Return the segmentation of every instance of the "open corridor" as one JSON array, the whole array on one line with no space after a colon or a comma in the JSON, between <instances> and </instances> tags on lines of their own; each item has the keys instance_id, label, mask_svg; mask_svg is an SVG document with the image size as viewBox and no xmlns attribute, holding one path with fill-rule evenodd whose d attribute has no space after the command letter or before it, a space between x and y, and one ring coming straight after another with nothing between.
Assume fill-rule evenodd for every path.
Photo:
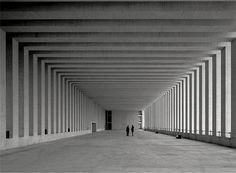
<instances>
[{"instance_id":1,"label":"open corridor","mask_svg":"<svg viewBox=\"0 0 236 173\"><path fill-rule=\"evenodd\" d=\"M0 157L1 171L32 172L66 172L70 171L77 172L215 172L221 173L226 172L236 172L236 150L231 148L221 146L187 139L177 139L171 136L160 134L156 134L152 132L140 131L136 131L134 136L127 137L124 131L112 131L106 131L54 141L20 148L2 151Z\"/></svg>"}]
</instances>

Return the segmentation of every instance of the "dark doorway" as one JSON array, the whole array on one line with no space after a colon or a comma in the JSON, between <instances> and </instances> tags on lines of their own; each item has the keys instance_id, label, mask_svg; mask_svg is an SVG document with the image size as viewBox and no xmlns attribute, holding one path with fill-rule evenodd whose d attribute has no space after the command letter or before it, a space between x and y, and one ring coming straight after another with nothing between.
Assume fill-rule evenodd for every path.
<instances>
[{"instance_id":1,"label":"dark doorway","mask_svg":"<svg viewBox=\"0 0 236 173\"><path fill-rule=\"evenodd\" d=\"M92 132L96 132L96 123L94 122L92 122Z\"/></svg>"},{"instance_id":2,"label":"dark doorway","mask_svg":"<svg viewBox=\"0 0 236 173\"><path fill-rule=\"evenodd\" d=\"M105 120L106 124L105 122L105 130L112 130L112 111L106 111Z\"/></svg>"}]
</instances>

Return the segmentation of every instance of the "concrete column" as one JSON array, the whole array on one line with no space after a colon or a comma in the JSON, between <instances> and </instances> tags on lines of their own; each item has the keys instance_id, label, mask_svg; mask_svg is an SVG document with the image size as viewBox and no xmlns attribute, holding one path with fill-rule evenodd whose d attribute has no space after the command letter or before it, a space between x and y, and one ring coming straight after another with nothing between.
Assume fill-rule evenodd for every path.
<instances>
[{"instance_id":1,"label":"concrete column","mask_svg":"<svg viewBox=\"0 0 236 173\"><path fill-rule=\"evenodd\" d=\"M68 133L70 128L70 132L72 128L71 127L71 119L69 111L69 84L68 80L65 79L65 112L66 126L66 130Z\"/></svg>"},{"instance_id":2,"label":"concrete column","mask_svg":"<svg viewBox=\"0 0 236 173\"><path fill-rule=\"evenodd\" d=\"M201 88L202 92L202 96L200 104L201 103L202 110L201 115L201 134L204 135L205 135L206 131L205 124L206 126L206 121L205 123L206 117L205 115L206 111L206 102L205 104L206 98L206 94L205 94L206 92L205 75L206 77L205 72L205 63L203 63L202 66L202 76L201 74L202 82Z\"/></svg>"},{"instance_id":3,"label":"concrete column","mask_svg":"<svg viewBox=\"0 0 236 173\"><path fill-rule=\"evenodd\" d=\"M77 118L75 110L76 105L75 107L75 100L76 94L75 96L76 92L76 88L77 87L73 86L73 90L71 91L73 91L72 96L72 105L74 120L74 131L78 131L77 128L78 127L77 124Z\"/></svg>"},{"instance_id":4,"label":"concrete column","mask_svg":"<svg viewBox=\"0 0 236 173\"><path fill-rule=\"evenodd\" d=\"M47 130L47 134L49 130L48 129L48 66L45 62L45 80L44 78L45 84L44 83L45 89L45 102L43 103L44 105L45 111L44 115L45 113L45 129ZM46 133L45 134L46 136Z\"/></svg>"},{"instance_id":5,"label":"concrete column","mask_svg":"<svg viewBox=\"0 0 236 173\"><path fill-rule=\"evenodd\" d=\"M169 131L169 127L170 115L169 117L170 113L169 110L170 106L169 101L169 91L167 91L166 96L166 101L167 105L166 106L167 110L166 123L167 123L166 126L167 131Z\"/></svg>"},{"instance_id":6,"label":"concrete column","mask_svg":"<svg viewBox=\"0 0 236 173\"><path fill-rule=\"evenodd\" d=\"M186 83L185 78L183 78L182 83L182 132L185 133L186 131L186 91L185 93L186 89Z\"/></svg>"},{"instance_id":7,"label":"concrete column","mask_svg":"<svg viewBox=\"0 0 236 173\"><path fill-rule=\"evenodd\" d=\"M72 105L72 101L73 97L72 92L73 89L71 84L70 82L69 89L69 94L70 92L69 99L69 107L71 119L72 121L71 120L72 128L73 133L75 130L75 126L74 121L75 123L75 118L73 112Z\"/></svg>"},{"instance_id":8,"label":"concrete column","mask_svg":"<svg viewBox=\"0 0 236 173\"><path fill-rule=\"evenodd\" d=\"M221 135L222 137L226 137L226 48L224 47L221 51Z\"/></svg>"},{"instance_id":9,"label":"concrete column","mask_svg":"<svg viewBox=\"0 0 236 173\"><path fill-rule=\"evenodd\" d=\"M172 130L174 133L175 129L175 85L172 89Z\"/></svg>"},{"instance_id":10,"label":"concrete column","mask_svg":"<svg viewBox=\"0 0 236 173\"><path fill-rule=\"evenodd\" d=\"M63 133L67 132L67 126L66 122L67 124L66 120L65 109L65 103L66 105L65 98L65 79L63 76L61 79L62 97L61 96L62 103L61 108L62 106L62 113L61 111L62 115L62 131Z\"/></svg>"},{"instance_id":11,"label":"concrete column","mask_svg":"<svg viewBox=\"0 0 236 173\"><path fill-rule=\"evenodd\" d=\"M162 104L163 106L162 100L162 96L160 96L159 101L160 117L160 130L161 130L163 125L162 121L163 115L163 108Z\"/></svg>"},{"instance_id":12,"label":"concrete column","mask_svg":"<svg viewBox=\"0 0 236 173\"><path fill-rule=\"evenodd\" d=\"M202 98L205 99L205 103L204 101L205 105L205 135L209 135L209 62L207 61L205 61L205 77L202 78L205 78L205 86L202 87L205 87L205 97ZM204 73L203 74L204 76Z\"/></svg>"},{"instance_id":13,"label":"concrete column","mask_svg":"<svg viewBox=\"0 0 236 173\"><path fill-rule=\"evenodd\" d=\"M185 78L185 133L189 133L189 78L187 75Z\"/></svg>"},{"instance_id":14,"label":"concrete column","mask_svg":"<svg viewBox=\"0 0 236 173\"><path fill-rule=\"evenodd\" d=\"M231 94L231 126L231 136L233 145L236 146L236 125L235 127L236 121L236 114L235 116L236 110L236 89L235 91L236 85L236 75L231 75L231 89L232 87ZM236 39L233 39L231 43L231 74L236 74ZM230 60L228 58L228 63L227 63L228 65Z\"/></svg>"},{"instance_id":15,"label":"concrete column","mask_svg":"<svg viewBox=\"0 0 236 173\"><path fill-rule=\"evenodd\" d=\"M79 93L78 106L79 111L78 114L78 120L79 130L80 132L82 128L80 122L81 124L81 119L83 112L82 111L83 107L82 100L82 93L79 89Z\"/></svg>"},{"instance_id":16,"label":"concrete column","mask_svg":"<svg viewBox=\"0 0 236 173\"><path fill-rule=\"evenodd\" d=\"M183 110L181 109L183 108L182 103L183 105L182 98L182 87L183 89L182 81L180 81L180 83L179 87L180 85L179 90L179 130L181 133L183 128L182 127Z\"/></svg>"},{"instance_id":17,"label":"concrete column","mask_svg":"<svg viewBox=\"0 0 236 173\"><path fill-rule=\"evenodd\" d=\"M170 131L173 131L173 125L172 127L173 122L172 124L173 118L173 89L172 87L169 91L170 95L170 123L169 121L170 125Z\"/></svg>"},{"instance_id":18,"label":"concrete column","mask_svg":"<svg viewBox=\"0 0 236 173\"><path fill-rule=\"evenodd\" d=\"M86 98L85 98L83 93L81 91L81 115L85 121L84 121L82 129L84 130L88 130L87 129L86 125L87 127L87 121L86 110L86 106L85 108L86 104Z\"/></svg>"},{"instance_id":19,"label":"concrete column","mask_svg":"<svg viewBox=\"0 0 236 173\"><path fill-rule=\"evenodd\" d=\"M168 113L168 109L167 105L168 107L167 97L167 93L165 93L164 98L164 105L165 109L164 122L165 126L164 127L166 131L167 129L167 123L168 119L167 121Z\"/></svg>"},{"instance_id":20,"label":"concrete column","mask_svg":"<svg viewBox=\"0 0 236 173\"><path fill-rule=\"evenodd\" d=\"M171 124L172 118L171 115L172 117L172 112L171 107L172 109L172 105L171 102L172 104L171 99L171 89L168 91L169 95L169 120L168 125L169 123L168 127L169 125L169 131L171 131Z\"/></svg>"},{"instance_id":21,"label":"concrete column","mask_svg":"<svg viewBox=\"0 0 236 173\"><path fill-rule=\"evenodd\" d=\"M200 91L201 93L200 85L201 87L200 82L201 84L200 75L200 67L196 69L196 78L195 82L196 80L195 86L196 84L196 134L200 134L200 111L201 113L200 109L200 105L201 101L200 103L201 98Z\"/></svg>"},{"instance_id":22,"label":"concrete column","mask_svg":"<svg viewBox=\"0 0 236 173\"><path fill-rule=\"evenodd\" d=\"M203 105L202 100L202 66L199 66L198 71L198 118L199 116L198 121L199 125L198 126L198 131L201 136L202 132L202 103Z\"/></svg>"},{"instance_id":23,"label":"concrete column","mask_svg":"<svg viewBox=\"0 0 236 173\"><path fill-rule=\"evenodd\" d=\"M29 135L29 51L26 49L24 49L24 137L28 137Z\"/></svg>"},{"instance_id":24,"label":"concrete column","mask_svg":"<svg viewBox=\"0 0 236 173\"><path fill-rule=\"evenodd\" d=\"M13 73L12 65L13 57L13 41L12 37L7 34L6 33L6 38L5 42L6 46L6 87L7 85L6 90L6 130L10 132L10 138L12 138L13 126L13 89ZM18 132L20 129L21 128L18 128ZM20 111L20 107L19 105L19 109ZM3 132L6 133L6 132L7 131ZM20 117L20 112L19 115Z\"/></svg>"},{"instance_id":25,"label":"concrete column","mask_svg":"<svg viewBox=\"0 0 236 173\"><path fill-rule=\"evenodd\" d=\"M231 63L231 54L233 58L234 56L235 58L235 54L234 52L232 55L232 47L233 47L234 50L233 50L235 53L235 44L231 47L231 43L230 43L226 45L225 50L225 62L226 70L225 74L226 78L225 77L226 85L226 91L225 96L226 106L225 123L226 137L231 137L231 123L235 124L235 122L232 122L231 119L232 114L231 109L231 90L231 86L232 84L231 79L234 80L231 77L231 68L232 70Z\"/></svg>"},{"instance_id":26,"label":"concrete column","mask_svg":"<svg viewBox=\"0 0 236 173\"><path fill-rule=\"evenodd\" d=\"M173 96L174 101L174 113L173 126L175 132L176 130L176 113L177 115L176 108L176 86L174 86L174 91L173 89L174 93L173 92L174 96L173 94L174 98Z\"/></svg>"},{"instance_id":27,"label":"concrete column","mask_svg":"<svg viewBox=\"0 0 236 173\"><path fill-rule=\"evenodd\" d=\"M56 71L54 70L52 70L53 76L53 100L52 98L53 102L53 115L54 119L53 117L54 122L53 120L54 125L53 126L54 130L54 134L56 134L58 131L57 126L58 128L58 118L57 109L58 111L57 106L57 100L58 102L57 95L57 87L58 89L57 84L57 78Z\"/></svg>"},{"instance_id":28,"label":"concrete column","mask_svg":"<svg viewBox=\"0 0 236 173\"><path fill-rule=\"evenodd\" d=\"M209 105L208 109L209 107L208 123L209 135L213 135L213 88L212 90L213 84L213 69L212 71L213 67L212 69L213 62L212 64L212 60L211 58L208 62L208 66L209 80L209 85L208 89L209 93L209 104L207 105Z\"/></svg>"},{"instance_id":29,"label":"concrete column","mask_svg":"<svg viewBox=\"0 0 236 173\"><path fill-rule=\"evenodd\" d=\"M41 61L41 135L45 135L45 65L43 61Z\"/></svg>"},{"instance_id":30,"label":"concrete column","mask_svg":"<svg viewBox=\"0 0 236 173\"><path fill-rule=\"evenodd\" d=\"M13 109L13 138L19 138L19 45L17 41L13 39L12 40L12 83L13 91L12 89L13 103L12 105Z\"/></svg>"},{"instance_id":31,"label":"concrete column","mask_svg":"<svg viewBox=\"0 0 236 173\"><path fill-rule=\"evenodd\" d=\"M193 118L192 105L193 96L192 87L192 75L190 72L189 77L189 117L188 115L189 119L189 132L191 135L192 131L192 116Z\"/></svg>"},{"instance_id":32,"label":"concrete column","mask_svg":"<svg viewBox=\"0 0 236 173\"><path fill-rule=\"evenodd\" d=\"M177 112L176 117L176 131L179 131L179 82L176 86L176 114Z\"/></svg>"},{"instance_id":33,"label":"concrete column","mask_svg":"<svg viewBox=\"0 0 236 173\"><path fill-rule=\"evenodd\" d=\"M193 130L194 134L197 134L197 129L198 131L197 124L198 126L197 121L197 111L198 109L197 104L197 99L198 101L197 96L197 70L194 70L194 79L193 77L194 81L194 86L193 88L194 94L193 98L194 96L194 115L193 124L194 122Z\"/></svg>"},{"instance_id":34,"label":"concrete column","mask_svg":"<svg viewBox=\"0 0 236 173\"><path fill-rule=\"evenodd\" d=\"M38 105L38 89L39 91L38 86L38 58L35 56L33 56L33 135L34 137L38 136L39 132L38 127L39 129L38 124L38 108L39 110Z\"/></svg>"},{"instance_id":35,"label":"concrete column","mask_svg":"<svg viewBox=\"0 0 236 173\"><path fill-rule=\"evenodd\" d=\"M52 94L51 91L52 91L51 87L52 83L51 70L50 66L48 64L47 69L47 103L46 101L47 105L46 104L47 108L47 112L48 124L47 130L48 128L48 134L51 134L52 131L51 122L52 108L51 110L52 106L52 96L51 98Z\"/></svg>"},{"instance_id":36,"label":"concrete column","mask_svg":"<svg viewBox=\"0 0 236 173\"><path fill-rule=\"evenodd\" d=\"M70 82L70 87L69 85L70 93L70 111L72 118L73 116L73 122L72 120L73 126L73 131L76 131L76 123L75 125L76 119L75 117L74 114L75 116L74 111L74 104L73 106L74 98L74 92L75 88L73 84Z\"/></svg>"},{"instance_id":37,"label":"concrete column","mask_svg":"<svg viewBox=\"0 0 236 173\"><path fill-rule=\"evenodd\" d=\"M81 115L83 122L82 123L81 130L87 130L87 126L86 128L87 124L87 119L86 104L86 99L85 95L81 92Z\"/></svg>"},{"instance_id":38,"label":"concrete column","mask_svg":"<svg viewBox=\"0 0 236 173\"><path fill-rule=\"evenodd\" d=\"M57 114L58 118L58 133L62 133L62 119L61 108L62 110L61 105L61 78L59 74L57 74L57 83L58 81L57 87L58 85L57 94L58 99L57 106L57 110L58 116Z\"/></svg>"},{"instance_id":39,"label":"concrete column","mask_svg":"<svg viewBox=\"0 0 236 173\"><path fill-rule=\"evenodd\" d=\"M72 103L72 109L75 116L75 130L77 133L78 129L78 123L77 114L78 110L77 112L77 108L76 104L77 106L76 102L77 104L78 94L77 88L73 83L72 86L72 101L73 105Z\"/></svg>"},{"instance_id":40,"label":"concrete column","mask_svg":"<svg viewBox=\"0 0 236 173\"><path fill-rule=\"evenodd\" d=\"M2 149L3 148L5 144L6 134L6 91L7 93L6 86L6 65L6 34L1 28L0 30L0 149Z\"/></svg>"},{"instance_id":41,"label":"concrete column","mask_svg":"<svg viewBox=\"0 0 236 173\"><path fill-rule=\"evenodd\" d=\"M82 94L80 90L78 92L78 101L76 105L78 108L78 115L77 113L78 119L78 123L79 131L81 131L81 126L80 121L81 117L80 119L82 112L82 101L81 103L82 99Z\"/></svg>"},{"instance_id":42,"label":"concrete column","mask_svg":"<svg viewBox=\"0 0 236 173\"><path fill-rule=\"evenodd\" d=\"M217 108L216 109L217 103L217 91L216 89L217 85L216 81L217 83L216 76L217 78L216 74L217 70L216 72L216 56L215 54L212 58L212 112L213 122L212 120L213 126L213 136L216 136L216 112L217 114L216 110Z\"/></svg>"},{"instance_id":43,"label":"concrete column","mask_svg":"<svg viewBox=\"0 0 236 173\"><path fill-rule=\"evenodd\" d=\"M220 51L217 51L216 58L216 136L221 136L221 55Z\"/></svg>"}]
</instances>

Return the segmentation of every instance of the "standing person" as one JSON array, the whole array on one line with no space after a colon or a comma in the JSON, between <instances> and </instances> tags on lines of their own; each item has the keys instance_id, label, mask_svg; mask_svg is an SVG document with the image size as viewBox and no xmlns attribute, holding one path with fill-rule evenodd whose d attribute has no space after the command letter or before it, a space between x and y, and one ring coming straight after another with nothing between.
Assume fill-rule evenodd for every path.
<instances>
[{"instance_id":1,"label":"standing person","mask_svg":"<svg viewBox=\"0 0 236 173\"><path fill-rule=\"evenodd\" d=\"M131 128L132 135L132 137L134 132L134 128L133 124Z\"/></svg>"},{"instance_id":2,"label":"standing person","mask_svg":"<svg viewBox=\"0 0 236 173\"><path fill-rule=\"evenodd\" d=\"M129 124L126 128L126 133L128 137L129 135Z\"/></svg>"}]
</instances>

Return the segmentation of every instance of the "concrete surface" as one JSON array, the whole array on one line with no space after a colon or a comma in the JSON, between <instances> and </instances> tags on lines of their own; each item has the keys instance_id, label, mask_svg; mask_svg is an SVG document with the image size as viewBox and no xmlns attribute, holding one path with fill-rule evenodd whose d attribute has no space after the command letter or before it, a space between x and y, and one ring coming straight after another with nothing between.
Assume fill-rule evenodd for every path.
<instances>
[{"instance_id":1,"label":"concrete surface","mask_svg":"<svg viewBox=\"0 0 236 173\"><path fill-rule=\"evenodd\" d=\"M134 136L125 137L125 131L105 131L82 136L63 139L57 141L34 145L22 148L7 150L0 153L1 171L32 172L87 172L215 172L236 172L236 150L231 148L224 147L213 144L204 143L196 141L184 139L177 140L173 137L165 135L152 133L153 132L136 131Z\"/></svg>"},{"instance_id":2,"label":"concrete surface","mask_svg":"<svg viewBox=\"0 0 236 173\"><path fill-rule=\"evenodd\" d=\"M125 129L128 124L130 128L133 124L135 129L138 129L138 124L139 120L138 113L137 111L120 111L114 110L116 111L112 111L112 130L120 130Z\"/></svg>"}]
</instances>

